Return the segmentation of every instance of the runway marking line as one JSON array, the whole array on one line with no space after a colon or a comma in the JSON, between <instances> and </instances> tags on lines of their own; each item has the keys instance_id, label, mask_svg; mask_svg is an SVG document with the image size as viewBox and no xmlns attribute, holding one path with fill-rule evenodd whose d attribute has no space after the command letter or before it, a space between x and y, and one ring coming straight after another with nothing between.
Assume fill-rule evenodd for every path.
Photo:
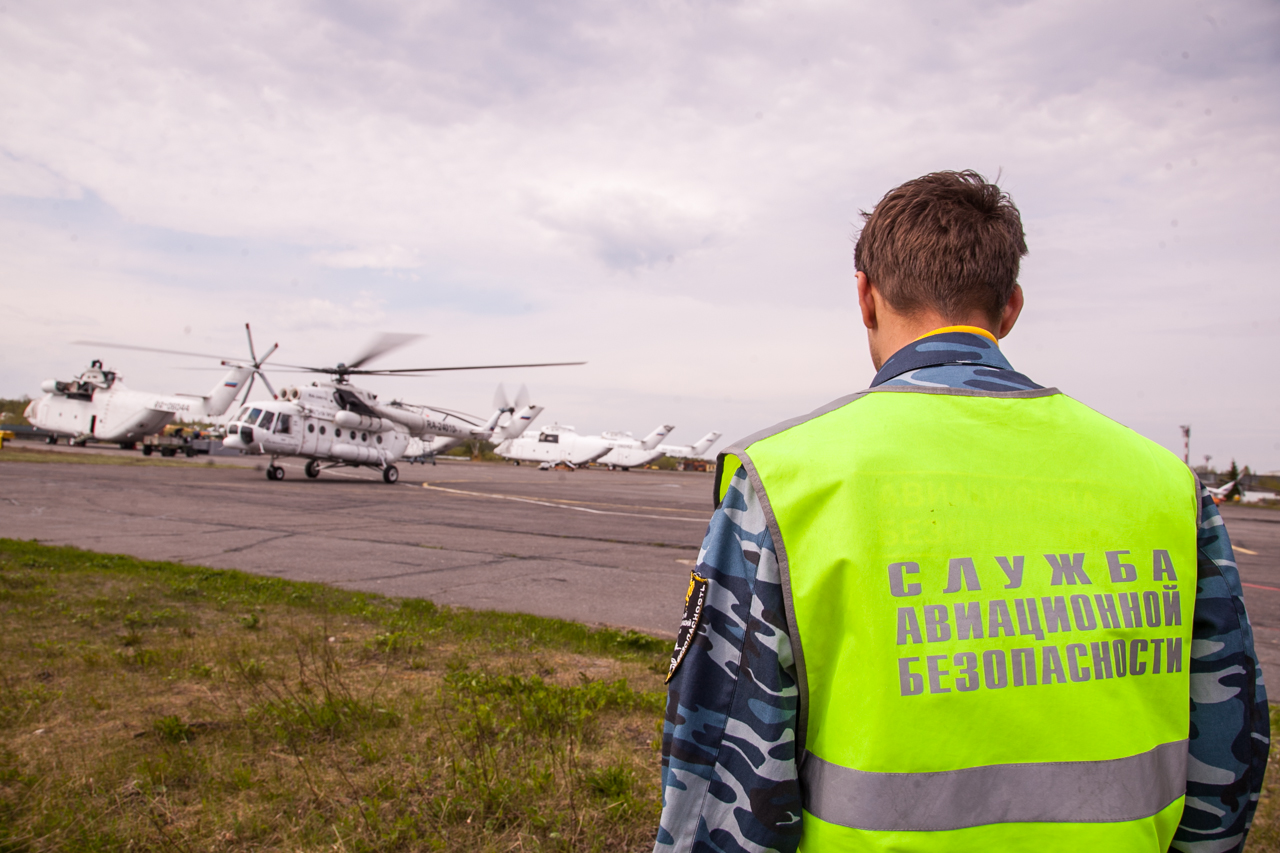
<instances>
[{"instance_id":1,"label":"runway marking line","mask_svg":"<svg viewBox=\"0 0 1280 853\"><path fill-rule=\"evenodd\" d=\"M685 521L699 523L707 523L707 518L690 518L675 516L661 516L636 513L616 512L591 508L591 507L572 505L579 502L557 502L520 497L489 494L430 485L429 483L423 483L422 488L467 496L526 503L560 509L579 511L588 513L663 520Z\"/></svg>"},{"instance_id":2,"label":"runway marking line","mask_svg":"<svg viewBox=\"0 0 1280 853\"><path fill-rule=\"evenodd\" d=\"M511 496L512 499L519 499L534 502L544 501L553 504L560 504L572 506L586 506L591 505L609 507L620 509L643 509L658 512L680 512L685 510L639 505L615 504L603 502L581 501L566 499L544 498L536 498L529 496ZM455 490L463 493L490 497L490 493L481 493L464 490ZM447 482L447 483L474 482L467 480L451 480L443 481L437 480L436 483ZM435 488L427 482L423 482L423 488Z\"/></svg>"},{"instance_id":3,"label":"runway marking line","mask_svg":"<svg viewBox=\"0 0 1280 853\"><path fill-rule=\"evenodd\" d=\"M1242 582L1242 586L1258 589L1280 592L1280 587L1271 586L1255 584L1246 582Z\"/></svg>"}]
</instances>

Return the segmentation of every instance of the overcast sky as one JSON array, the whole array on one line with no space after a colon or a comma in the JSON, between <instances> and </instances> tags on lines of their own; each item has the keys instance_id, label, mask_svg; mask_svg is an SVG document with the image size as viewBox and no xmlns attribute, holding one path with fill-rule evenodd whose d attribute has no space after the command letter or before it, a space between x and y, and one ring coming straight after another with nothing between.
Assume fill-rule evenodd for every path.
<instances>
[{"instance_id":1,"label":"overcast sky","mask_svg":"<svg viewBox=\"0 0 1280 853\"><path fill-rule=\"evenodd\" d=\"M344 2L0 2L0 396L37 395L41 379L70 377L101 356L135 388L203 393L218 374L184 371L203 362L71 346L82 338L241 354L244 322L252 322L259 345L280 341L279 361L322 365L350 359L377 331L420 332L428 337L378 363L386 368L587 358L589 366L370 382L381 394L487 413L496 383L528 383L546 421L645 434L662 421L678 425L672 440L691 442L712 428L736 437L866 386L873 374L853 292L852 242L863 211L900 182L933 170L972 168L1000 181L1022 209L1031 251L1021 273L1028 307L1003 348L1016 367L1181 452L1180 423L1193 424L1192 461L1280 469L1280 290L1280 6L1273 2L709 2Z\"/></svg>"}]
</instances>

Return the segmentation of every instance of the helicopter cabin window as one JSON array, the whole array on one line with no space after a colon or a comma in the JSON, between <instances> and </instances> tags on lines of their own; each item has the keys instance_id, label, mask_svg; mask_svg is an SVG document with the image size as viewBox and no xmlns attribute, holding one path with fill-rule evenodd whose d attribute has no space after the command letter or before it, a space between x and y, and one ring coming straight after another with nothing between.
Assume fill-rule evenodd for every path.
<instances>
[{"instance_id":1,"label":"helicopter cabin window","mask_svg":"<svg viewBox=\"0 0 1280 853\"><path fill-rule=\"evenodd\" d=\"M247 418L242 419L248 424L252 425L256 423L263 410L254 407L250 412Z\"/></svg>"},{"instance_id":2,"label":"helicopter cabin window","mask_svg":"<svg viewBox=\"0 0 1280 853\"><path fill-rule=\"evenodd\" d=\"M382 437L383 436L380 435L376 436L376 442L379 444L383 443L382 442Z\"/></svg>"},{"instance_id":3,"label":"helicopter cabin window","mask_svg":"<svg viewBox=\"0 0 1280 853\"><path fill-rule=\"evenodd\" d=\"M278 417L276 423L275 432L280 433L291 433L291 416L286 413L281 413Z\"/></svg>"},{"instance_id":4,"label":"helicopter cabin window","mask_svg":"<svg viewBox=\"0 0 1280 853\"><path fill-rule=\"evenodd\" d=\"M270 430L275 416L273 412L267 411L262 417L261 421L258 425L264 432Z\"/></svg>"},{"instance_id":5,"label":"helicopter cabin window","mask_svg":"<svg viewBox=\"0 0 1280 853\"><path fill-rule=\"evenodd\" d=\"M538 441L544 443L559 443L559 435L555 433L541 433L539 437Z\"/></svg>"},{"instance_id":6,"label":"helicopter cabin window","mask_svg":"<svg viewBox=\"0 0 1280 853\"><path fill-rule=\"evenodd\" d=\"M366 433L362 433L361 436L361 440L365 442L367 442L368 438L368 434Z\"/></svg>"},{"instance_id":7,"label":"helicopter cabin window","mask_svg":"<svg viewBox=\"0 0 1280 853\"><path fill-rule=\"evenodd\" d=\"M357 436L357 433L353 430L351 430L350 435L350 439L355 440Z\"/></svg>"},{"instance_id":8,"label":"helicopter cabin window","mask_svg":"<svg viewBox=\"0 0 1280 853\"><path fill-rule=\"evenodd\" d=\"M228 434L235 435L233 434L238 434L239 428L239 424L232 423L228 429Z\"/></svg>"},{"instance_id":9,"label":"helicopter cabin window","mask_svg":"<svg viewBox=\"0 0 1280 853\"><path fill-rule=\"evenodd\" d=\"M326 433L326 428L323 424L319 427L319 431L320 435L325 435Z\"/></svg>"},{"instance_id":10,"label":"helicopter cabin window","mask_svg":"<svg viewBox=\"0 0 1280 853\"><path fill-rule=\"evenodd\" d=\"M314 433L315 431L315 424L311 423L310 422L307 426L307 428L309 433Z\"/></svg>"}]
</instances>

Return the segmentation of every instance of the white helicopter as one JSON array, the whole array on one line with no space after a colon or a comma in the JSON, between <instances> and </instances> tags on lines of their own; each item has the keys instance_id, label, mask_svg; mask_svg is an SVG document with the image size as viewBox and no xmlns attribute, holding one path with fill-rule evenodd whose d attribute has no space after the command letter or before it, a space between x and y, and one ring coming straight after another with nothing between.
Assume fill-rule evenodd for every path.
<instances>
[{"instance_id":1,"label":"white helicopter","mask_svg":"<svg viewBox=\"0 0 1280 853\"><path fill-rule=\"evenodd\" d=\"M633 467L642 466L662 456L663 452L659 447L662 440L674 429L674 425L661 425L642 440L637 440L629 433L603 431L600 436L612 444L608 453L596 460L597 464L607 465L611 468L620 468L625 471Z\"/></svg>"},{"instance_id":2,"label":"white helicopter","mask_svg":"<svg viewBox=\"0 0 1280 853\"><path fill-rule=\"evenodd\" d=\"M498 444L494 451L498 455L513 461L518 465L523 462L536 462L545 467L551 467L557 464L565 464L573 468L581 467L599 459L611 451L612 447L609 441L602 436L580 436L572 426L554 424L540 429L536 436L528 437L523 436L505 440Z\"/></svg>"},{"instance_id":3,"label":"white helicopter","mask_svg":"<svg viewBox=\"0 0 1280 853\"><path fill-rule=\"evenodd\" d=\"M256 356L250 335L250 362L244 363L235 359L143 347L125 347L108 343L76 341L77 344L101 347L135 349L152 352L219 358L229 370L207 395L165 395L129 389L115 371L104 369L102 360L92 360L90 368L71 381L47 380L41 385L45 395L31 402L23 413L30 423L53 434L46 441L54 445L60 436L67 436L72 443L83 444L90 440L119 443L123 449L132 449L141 438L159 432L176 417L186 420L206 420L218 417L227 411L244 381L260 374L261 364L275 351L275 346L260 360Z\"/></svg>"},{"instance_id":4,"label":"white helicopter","mask_svg":"<svg viewBox=\"0 0 1280 853\"><path fill-rule=\"evenodd\" d=\"M506 428L498 428L503 415L512 415L507 424L516 436L543 409L528 404L523 393L514 406L507 404L500 388L494 412L484 424L458 411L394 401L383 404L373 392L349 384L349 375L407 376L442 371L521 368L580 365L586 362L541 363L375 370L361 366L420 336L414 335L383 335L351 363L328 367L277 365L283 368L333 376L331 381L284 389L278 396L263 375L274 401L244 405L228 424L224 447L240 449L242 453L271 455L266 473L269 480L284 479L284 468L275 463L282 457L295 456L308 458L304 471L309 478L315 478L327 467L373 467L381 470L385 483L397 483L399 475L395 462L403 458L437 454L468 439L507 439Z\"/></svg>"}]
</instances>

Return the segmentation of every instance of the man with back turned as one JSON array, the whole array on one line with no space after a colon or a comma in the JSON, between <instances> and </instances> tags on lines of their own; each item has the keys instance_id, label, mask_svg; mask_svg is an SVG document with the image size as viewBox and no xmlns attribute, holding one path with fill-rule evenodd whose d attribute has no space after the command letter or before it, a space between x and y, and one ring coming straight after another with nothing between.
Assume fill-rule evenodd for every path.
<instances>
[{"instance_id":1,"label":"man with back turned","mask_svg":"<svg viewBox=\"0 0 1280 853\"><path fill-rule=\"evenodd\" d=\"M1027 251L1019 212L1007 195L975 172L938 172L890 191L866 218L855 252L858 299L877 373L870 388L741 440L721 454L716 487L717 507L693 573L671 667L663 746L663 808L657 851L1177 851L1215 853L1241 850L1263 780L1269 733L1266 698L1230 544L1214 503L1190 470L1169 452L1068 397L1013 370L998 348L1024 307L1017 269Z\"/></svg>"}]
</instances>

